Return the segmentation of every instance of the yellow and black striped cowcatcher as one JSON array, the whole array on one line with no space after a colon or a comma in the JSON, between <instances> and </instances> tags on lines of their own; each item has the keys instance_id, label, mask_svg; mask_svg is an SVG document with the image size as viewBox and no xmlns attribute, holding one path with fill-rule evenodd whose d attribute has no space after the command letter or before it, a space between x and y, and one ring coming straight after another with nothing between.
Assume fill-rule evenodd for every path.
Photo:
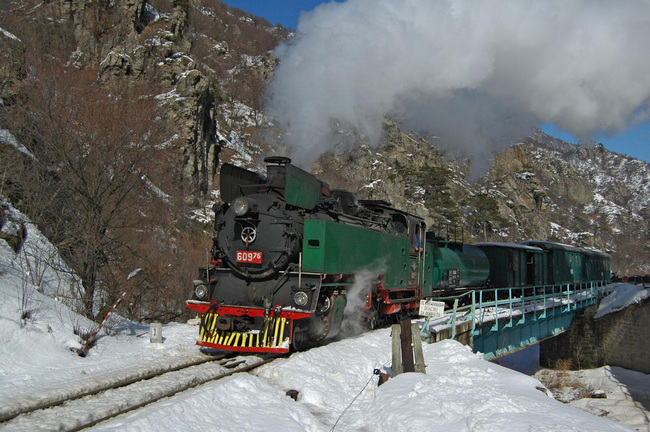
<instances>
[{"instance_id":1,"label":"yellow and black striped cowcatcher","mask_svg":"<svg viewBox=\"0 0 650 432\"><path fill-rule=\"evenodd\" d=\"M266 318L261 329L246 332L236 331L225 331L219 330L216 326L219 314L209 312L203 314L199 333L200 339L199 345L217 348L224 347L225 349L243 351L262 351L269 350L276 351L280 349L288 351L290 339L291 325L291 321L289 318L277 317L270 317Z\"/></svg>"}]
</instances>

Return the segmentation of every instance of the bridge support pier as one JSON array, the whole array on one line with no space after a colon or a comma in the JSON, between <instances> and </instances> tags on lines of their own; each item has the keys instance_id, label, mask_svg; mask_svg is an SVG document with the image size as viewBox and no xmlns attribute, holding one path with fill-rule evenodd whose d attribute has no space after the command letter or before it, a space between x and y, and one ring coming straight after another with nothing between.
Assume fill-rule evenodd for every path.
<instances>
[{"instance_id":1,"label":"bridge support pier","mask_svg":"<svg viewBox=\"0 0 650 432\"><path fill-rule=\"evenodd\" d=\"M617 366L644 373L650 373L650 357L647 352L647 342L650 338L650 298L637 304L634 304L622 310L594 319L597 310L596 306L590 306L577 316L569 330L565 333L542 343L540 351L540 362L542 366L553 368L558 360L571 360L571 367L578 369L600 367L604 365Z\"/></svg>"}]
</instances>

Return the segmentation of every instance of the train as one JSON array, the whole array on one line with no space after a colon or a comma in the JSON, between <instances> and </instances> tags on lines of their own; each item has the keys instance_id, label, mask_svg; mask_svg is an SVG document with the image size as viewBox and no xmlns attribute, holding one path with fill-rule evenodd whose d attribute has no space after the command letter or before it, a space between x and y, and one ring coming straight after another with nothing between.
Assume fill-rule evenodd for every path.
<instances>
[{"instance_id":1,"label":"train","mask_svg":"<svg viewBox=\"0 0 650 432\"><path fill-rule=\"evenodd\" d=\"M610 257L607 253L544 241L529 241L521 244L503 243L465 243L461 230L448 225L429 231L422 218L396 208L384 200L362 200L350 191L330 188L328 184L291 163L288 157L272 156L265 159L267 173L263 175L228 163L222 165L220 176L220 203L214 205L215 218L214 233L209 266L201 268L186 306L200 316L198 346L236 352L283 353L308 347L336 337L347 327L371 329L384 321L417 314L421 300L456 295L460 292L491 287L516 287L605 282L610 278Z\"/></svg>"}]
</instances>

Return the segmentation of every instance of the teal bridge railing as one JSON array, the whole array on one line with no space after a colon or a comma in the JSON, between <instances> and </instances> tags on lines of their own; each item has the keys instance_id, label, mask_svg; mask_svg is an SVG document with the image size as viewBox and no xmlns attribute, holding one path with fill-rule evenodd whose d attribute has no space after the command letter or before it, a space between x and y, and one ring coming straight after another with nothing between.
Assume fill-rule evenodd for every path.
<instances>
[{"instance_id":1,"label":"teal bridge railing","mask_svg":"<svg viewBox=\"0 0 650 432\"><path fill-rule=\"evenodd\" d=\"M458 329L462 328L471 333L474 352L483 352L485 359L490 360L504 356L563 332L569 328L577 312L596 303L604 294L607 282L591 282L586 284L505 288L471 291L456 297L449 298L433 299L448 302L453 301L453 307L446 310L443 317L427 319L422 327L421 335L428 341L431 335L446 328L451 328L451 339L456 339Z\"/></svg>"}]
</instances>

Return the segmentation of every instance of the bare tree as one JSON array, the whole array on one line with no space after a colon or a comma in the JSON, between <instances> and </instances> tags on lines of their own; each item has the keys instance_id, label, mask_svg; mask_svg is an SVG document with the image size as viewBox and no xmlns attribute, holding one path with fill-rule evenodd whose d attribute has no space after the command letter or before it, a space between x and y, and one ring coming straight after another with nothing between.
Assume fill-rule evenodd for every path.
<instances>
[{"instance_id":1,"label":"bare tree","mask_svg":"<svg viewBox=\"0 0 650 432\"><path fill-rule=\"evenodd\" d=\"M121 306L122 312L133 311L131 317L147 319L172 319L180 316L203 252L209 243L201 227L187 219L187 192L183 188L183 161L178 148L169 143L173 132L165 124L167 116L157 112L157 102L150 96L161 93L159 84L131 80L98 82L96 68L91 65L93 56L85 62L72 61L80 44L70 21L47 18L47 25L33 25L34 15L23 14L41 3L27 0L17 10L0 7L0 22L22 40L25 51L19 78L19 91L0 108L0 129L8 129L28 151L22 153L0 141L0 159L5 163L0 178L0 191L18 208L29 216L60 251L71 269L82 281L83 289L76 291L84 314L90 318L102 318L123 291L129 293ZM86 20L95 20L94 38L118 37L112 30L106 36L101 32L117 18L112 11L93 15L105 2L86 8ZM37 11L62 13L63 8L47 3Z\"/></svg>"},{"instance_id":2,"label":"bare tree","mask_svg":"<svg viewBox=\"0 0 650 432\"><path fill-rule=\"evenodd\" d=\"M155 147L161 140L156 131L154 103L133 93L108 93L94 81L95 71L62 70L32 79L21 103L14 106L11 126L17 137L35 157L25 159L21 170L12 176L13 194L49 235L81 280L84 287L83 302L85 315L89 317L100 315L117 296L129 273L127 259L132 253L133 232L149 217L148 203L163 199L153 192L149 178L156 174L158 165L156 158L160 153Z\"/></svg>"}]
</instances>

